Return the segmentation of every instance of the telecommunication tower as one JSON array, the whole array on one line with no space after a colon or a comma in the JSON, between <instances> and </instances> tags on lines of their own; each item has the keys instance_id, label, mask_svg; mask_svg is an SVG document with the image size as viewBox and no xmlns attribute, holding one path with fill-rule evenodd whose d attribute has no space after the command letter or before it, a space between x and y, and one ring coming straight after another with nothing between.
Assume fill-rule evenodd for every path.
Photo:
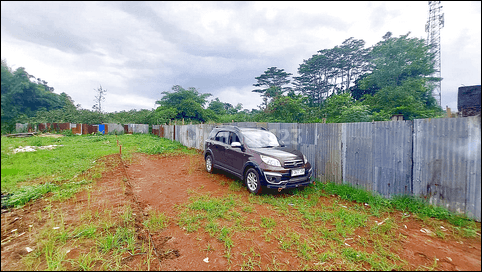
<instances>
[{"instance_id":1,"label":"telecommunication tower","mask_svg":"<svg viewBox=\"0 0 482 272\"><path fill-rule=\"evenodd\" d=\"M426 42L429 47L430 45L430 52L434 54L434 64L435 72L431 75L434 77L441 78L441 58L440 31L443 26L444 28L444 15L441 11L442 7L441 5L441 1L428 1L429 9L429 14L427 22L425 26L425 32L427 32L427 38ZM433 96L436 100L439 106L441 106L441 81L435 83L435 86L432 93Z\"/></svg>"}]
</instances>

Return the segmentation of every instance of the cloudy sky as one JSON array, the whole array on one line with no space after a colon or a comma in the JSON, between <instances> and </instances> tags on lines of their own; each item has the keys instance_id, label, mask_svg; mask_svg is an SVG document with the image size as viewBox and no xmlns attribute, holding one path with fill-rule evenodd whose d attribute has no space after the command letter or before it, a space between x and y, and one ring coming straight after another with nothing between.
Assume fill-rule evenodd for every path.
<instances>
[{"instance_id":1,"label":"cloudy sky","mask_svg":"<svg viewBox=\"0 0 482 272\"><path fill-rule=\"evenodd\" d=\"M109 112L136 109L156 109L155 101L161 99L163 91L171 91L172 86L195 87L200 93L212 93L211 99L217 98L235 105L241 102L244 109L258 108L262 101L258 93L253 93L255 78L274 65L296 76L299 65L320 50L332 48L348 38L363 39L368 47L378 42L388 30L396 37L411 32L410 37L427 38L425 30L429 7L427 1L393 2L327 2L323 1L295 2L103 2L39 2L1 1L1 56L11 68L25 67L28 73L44 80L59 93L64 92L85 109L91 109L94 104L95 90L101 85L107 92L103 110ZM442 2L445 24L441 30L442 82L442 107L449 106L454 112L457 108L457 91L460 86L481 85L481 2Z\"/></svg>"}]
</instances>

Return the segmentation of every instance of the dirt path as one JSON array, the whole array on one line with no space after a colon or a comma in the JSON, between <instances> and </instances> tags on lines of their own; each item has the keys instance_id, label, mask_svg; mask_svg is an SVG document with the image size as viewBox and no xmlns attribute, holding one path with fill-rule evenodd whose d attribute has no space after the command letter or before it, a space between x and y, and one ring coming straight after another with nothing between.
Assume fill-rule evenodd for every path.
<instances>
[{"instance_id":1,"label":"dirt path","mask_svg":"<svg viewBox=\"0 0 482 272\"><path fill-rule=\"evenodd\" d=\"M65 219L66 224L79 225L77 212L88 204L101 209L107 206L112 208L121 207L123 203L131 203L135 214L140 239L148 239L149 235L141 225L151 209L162 212L168 216L170 220L168 227L161 231L150 234L158 253L163 255L151 264L150 269L163 270L241 270L247 258L246 253L253 249L257 252L255 270L273 269L273 259L278 262L277 268L283 270L299 270L302 260L294 253L281 250L277 240L268 241L262 237L260 231L236 232L232 238L233 244L230 261L225 257L224 244L201 228L195 232L188 232L177 225L179 211L178 206L188 202L190 197L208 193L213 197L220 197L232 194L239 196L244 203L249 203L249 194L244 187L240 190L230 190L231 177L221 173L209 174L205 171L202 155L163 156L139 154L134 154L131 163L125 165L115 155L105 160L113 169L104 173L102 179L96 183L96 188L88 198L86 192L80 193L74 200L57 203L68 214ZM420 231L424 226L422 221L409 218L398 231L405 237L397 254L410 264L403 269L412 270L422 266L433 267L434 260L438 259L435 270L481 270L481 245L480 236L476 239L453 240L449 234L443 240ZM18 261L27 254L25 247L32 244L33 235L29 234L29 225L33 222L39 226L48 223L37 218L38 211L44 209L48 203L42 200L38 200L21 209L17 209L2 214L2 247L1 266L2 270L21 270L25 267ZM247 217L246 222L253 220L260 222L262 217L272 216L273 212L265 205L253 204L255 212L242 214ZM294 216L288 220L281 220L274 231L281 231L287 227L301 235L308 235ZM141 258L137 256L125 259L129 267L147 269ZM324 197L320 202L330 205L335 197ZM19 233L26 232L22 237L11 238L13 228ZM68 252L72 257L86 251L79 249ZM291 197L282 193L273 195L277 197ZM208 244L215 250L206 251ZM346 205L358 205L346 201ZM356 233L363 236L363 232Z\"/></svg>"}]
</instances>

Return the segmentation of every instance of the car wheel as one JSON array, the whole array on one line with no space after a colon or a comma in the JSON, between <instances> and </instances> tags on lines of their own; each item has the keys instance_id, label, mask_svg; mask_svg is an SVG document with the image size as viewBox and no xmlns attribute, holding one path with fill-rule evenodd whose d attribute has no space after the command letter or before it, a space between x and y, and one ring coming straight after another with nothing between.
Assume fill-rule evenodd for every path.
<instances>
[{"instance_id":1,"label":"car wheel","mask_svg":"<svg viewBox=\"0 0 482 272\"><path fill-rule=\"evenodd\" d=\"M253 194L259 195L261 193L261 189L262 190L258 172L253 168L250 168L246 173L245 177L245 181L248 191Z\"/></svg>"},{"instance_id":2,"label":"car wheel","mask_svg":"<svg viewBox=\"0 0 482 272\"><path fill-rule=\"evenodd\" d=\"M207 155L205 159L205 163L206 171L209 173L213 173L213 162L212 157L211 155Z\"/></svg>"}]
</instances>

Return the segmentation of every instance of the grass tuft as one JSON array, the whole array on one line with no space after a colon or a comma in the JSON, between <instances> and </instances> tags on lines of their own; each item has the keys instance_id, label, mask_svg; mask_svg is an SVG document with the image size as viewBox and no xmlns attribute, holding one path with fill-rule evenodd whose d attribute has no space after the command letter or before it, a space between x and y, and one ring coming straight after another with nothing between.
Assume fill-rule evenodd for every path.
<instances>
[{"instance_id":1,"label":"grass tuft","mask_svg":"<svg viewBox=\"0 0 482 272\"><path fill-rule=\"evenodd\" d=\"M149 218L143 222L143 225L147 228L148 228L150 232L154 232L159 231L167 227L169 222L169 220L167 216L163 213L157 213L156 211L152 210L149 213Z\"/></svg>"}]
</instances>

